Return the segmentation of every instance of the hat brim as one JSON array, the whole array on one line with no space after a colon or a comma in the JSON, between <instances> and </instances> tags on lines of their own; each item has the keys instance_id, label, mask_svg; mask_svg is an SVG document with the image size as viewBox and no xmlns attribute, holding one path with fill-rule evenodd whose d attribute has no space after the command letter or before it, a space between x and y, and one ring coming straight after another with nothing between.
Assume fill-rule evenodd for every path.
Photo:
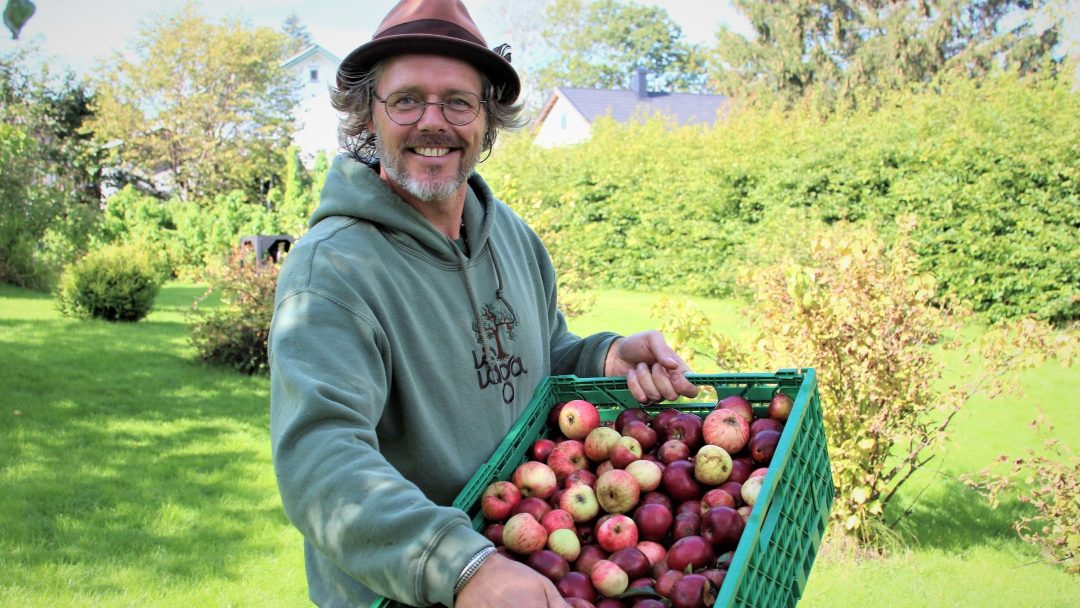
<instances>
[{"instance_id":1,"label":"hat brim","mask_svg":"<svg viewBox=\"0 0 1080 608\"><path fill-rule=\"evenodd\" d=\"M508 61L493 51L483 46L451 37L431 34L407 34L395 36L389 36L373 40L355 49L341 62L337 74L338 89L346 89L346 84L365 72L380 60L392 56L411 54L437 54L463 60L473 65L484 74L501 92L500 102L511 103L517 100L521 89L519 77Z\"/></svg>"}]
</instances>

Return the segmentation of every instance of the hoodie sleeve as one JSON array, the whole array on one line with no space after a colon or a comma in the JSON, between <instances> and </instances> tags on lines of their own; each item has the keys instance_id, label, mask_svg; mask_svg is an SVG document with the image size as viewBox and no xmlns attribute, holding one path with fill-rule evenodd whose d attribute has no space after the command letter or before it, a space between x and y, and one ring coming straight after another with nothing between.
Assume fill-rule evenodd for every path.
<instances>
[{"instance_id":1,"label":"hoodie sleeve","mask_svg":"<svg viewBox=\"0 0 1080 608\"><path fill-rule=\"evenodd\" d=\"M402 476L380 453L375 429L387 400L389 369L386 338L366 311L353 309L322 293L301 289L280 297L270 335L271 389L271 438L274 464L285 513L319 556L371 591L409 605L453 604L453 589L458 575L473 554L492 543L473 529L464 512L432 503L419 488Z\"/></svg>"}]
</instances>

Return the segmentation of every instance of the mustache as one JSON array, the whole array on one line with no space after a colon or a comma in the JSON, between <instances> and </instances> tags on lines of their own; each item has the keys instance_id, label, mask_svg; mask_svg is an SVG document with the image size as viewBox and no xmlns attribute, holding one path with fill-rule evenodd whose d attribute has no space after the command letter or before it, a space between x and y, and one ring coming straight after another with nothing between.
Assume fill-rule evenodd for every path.
<instances>
[{"instance_id":1,"label":"mustache","mask_svg":"<svg viewBox=\"0 0 1080 608\"><path fill-rule=\"evenodd\" d=\"M404 145L406 148L431 147L464 148L466 144L459 138L449 134L424 134L415 136L407 140Z\"/></svg>"}]
</instances>

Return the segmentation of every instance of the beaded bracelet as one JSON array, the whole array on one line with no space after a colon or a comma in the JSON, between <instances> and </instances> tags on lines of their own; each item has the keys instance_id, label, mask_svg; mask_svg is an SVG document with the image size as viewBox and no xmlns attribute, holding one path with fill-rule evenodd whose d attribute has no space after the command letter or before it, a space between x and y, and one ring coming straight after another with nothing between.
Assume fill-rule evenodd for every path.
<instances>
[{"instance_id":1,"label":"beaded bracelet","mask_svg":"<svg viewBox=\"0 0 1080 608\"><path fill-rule=\"evenodd\" d=\"M496 552L496 547L486 547L475 554L469 561L461 572L454 590L455 597L487 559L491 555Z\"/></svg>"}]
</instances>

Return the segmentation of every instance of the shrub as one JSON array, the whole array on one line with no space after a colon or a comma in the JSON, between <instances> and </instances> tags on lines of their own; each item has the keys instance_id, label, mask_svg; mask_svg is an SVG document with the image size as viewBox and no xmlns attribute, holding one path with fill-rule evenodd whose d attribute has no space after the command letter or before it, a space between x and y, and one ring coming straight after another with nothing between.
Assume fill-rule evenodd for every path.
<instances>
[{"instance_id":1,"label":"shrub","mask_svg":"<svg viewBox=\"0 0 1080 608\"><path fill-rule=\"evenodd\" d=\"M265 373L268 369L267 341L273 310L278 266L270 263L257 264L252 253L236 247L224 264L207 270L203 279L209 287L200 302L215 292L219 297L221 304L214 308L200 308L198 300L188 320L189 338L200 359L212 364L229 367L248 374Z\"/></svg>"},{"instance_id":2,"label":"shrub","mask_svg":"<svg viewBox=\"0 0 1080 608\"><path fill-rule=\"evenodd\" d=\"M59 309L64 316L83 318L98 318L110 321L134 322L144 318L149 312L162 283L162 278L151 256L135 246L108 245L90 253L68 267L62 276L56 296Z\"/></svg>"}]
</instances>

